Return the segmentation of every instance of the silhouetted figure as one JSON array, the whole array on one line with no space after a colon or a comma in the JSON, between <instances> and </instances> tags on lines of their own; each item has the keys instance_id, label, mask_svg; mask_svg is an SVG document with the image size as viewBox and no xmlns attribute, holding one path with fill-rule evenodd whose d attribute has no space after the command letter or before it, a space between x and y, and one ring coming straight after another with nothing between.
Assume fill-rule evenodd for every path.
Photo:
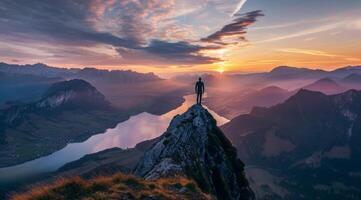
<instances>
[{"instance_id":1,"label":"silhouetted figure","mask_svg":"<svg viewBox=\"0 0 361 200\"><path fill-rule=\"evenodd\" d=\"M199 79L196 83L195 86L195 91L197 94L197 104L201 104L202 99L202 95L203 95L205 89L204 88L204 84L200 76Z\"/></svg>"}]
</instances>

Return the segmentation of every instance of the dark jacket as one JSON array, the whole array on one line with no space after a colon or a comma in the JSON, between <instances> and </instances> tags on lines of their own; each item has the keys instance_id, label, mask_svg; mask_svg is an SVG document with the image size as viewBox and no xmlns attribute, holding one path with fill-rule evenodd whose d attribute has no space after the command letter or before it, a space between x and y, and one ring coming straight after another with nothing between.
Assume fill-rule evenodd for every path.
<instances>
[{"instance_id":1,"label":"dark jacket","mask_svg":"<svg viewBox=\"0 0 361 200\"><path fill-rule=\"evenodd\" d=\"M204 93L204 85L203 81L197 81L195 85L195 92L198 93L202 93L200 94Z\"/></svg>"}]
</instances>

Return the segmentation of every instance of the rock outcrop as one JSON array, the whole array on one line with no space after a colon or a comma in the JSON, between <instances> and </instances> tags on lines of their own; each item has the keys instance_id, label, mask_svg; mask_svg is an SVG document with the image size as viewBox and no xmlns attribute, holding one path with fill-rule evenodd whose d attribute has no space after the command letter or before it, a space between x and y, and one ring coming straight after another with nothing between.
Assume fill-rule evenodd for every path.
<instances>
[{"instance_id":1,"label":"rock outcrop","mask_svg":"<svg viewBox=\"0 0 361 200\"><path fill-rule=\"evenodd\" d=\"M183 114L175 116L171 122L167 130L152 147L145 154L138 164L134 171L135 174L152 180L164 177L178 176L186 176L196 182L202 190L215 196L219 199L244 200L254 199L254 195L248 184L244 174L244 164L237 157L236 150L222 132L216 125L216 122L206 109L199 105L195 105Z\"/></svg>"}]
</instances>

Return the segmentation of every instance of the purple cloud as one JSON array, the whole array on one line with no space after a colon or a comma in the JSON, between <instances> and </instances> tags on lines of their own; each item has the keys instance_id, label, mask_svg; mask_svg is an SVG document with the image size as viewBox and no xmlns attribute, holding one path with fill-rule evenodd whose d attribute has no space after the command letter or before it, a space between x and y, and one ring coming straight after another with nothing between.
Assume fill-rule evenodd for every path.
<instances>
[{"instance_id":1,"label":"purple cloud","mask_svg":"<svg viewBox=\"0 0 361 200\"><path fill-rule=\"evenodd\" d=\"M235 44L240 43L238 42L246 41L245 35L247 32L247 28L251 25L256 22L258 17L264 16L264 15L261 10L258 10L254 11L242 14L235 14L236 18L230 23L224 26L218 31L212 34L205 38L200 39L202 42L206 42L218 44L222 45Z\"/></svg>"}]
</instances>

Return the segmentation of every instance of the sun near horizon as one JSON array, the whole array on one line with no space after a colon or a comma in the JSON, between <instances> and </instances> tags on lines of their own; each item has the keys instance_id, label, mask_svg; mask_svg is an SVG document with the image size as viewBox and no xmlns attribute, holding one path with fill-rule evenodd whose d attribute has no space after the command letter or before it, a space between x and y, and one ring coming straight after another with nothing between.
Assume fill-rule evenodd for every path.
<instances>
[{"instance_id":1,"label":"sun near horizon","mask_svg":"<svg viewBox=\"0 0 361 200\"><path fill-rule=\"evenodd\" d=\"M0 17L0 61L17 64L31 64L39 62L58 67L93 67L101 69L128 69L139 72L153 72L159 74L192 73L215 71L219 73L230 72L264 72L281 65L329 70L344 66L361 64L361 21L359 17L361 10L361 1L353 0L347 2L335 0L326 1L322 0L303 1L301 5L294 1L257 1L233 0L218 2L201 0L196 7L192 1L187 0L143 2L131 1L92 1L84 5L65 2L54 5L46 1L38 2L36 6L29 2L13 1L11 5L4 1L0 3L3 13ZM66 16L56 10L66 10ZM226 63L228 67L221 67L218 63Z\"/></svg>"}]
</instances>

